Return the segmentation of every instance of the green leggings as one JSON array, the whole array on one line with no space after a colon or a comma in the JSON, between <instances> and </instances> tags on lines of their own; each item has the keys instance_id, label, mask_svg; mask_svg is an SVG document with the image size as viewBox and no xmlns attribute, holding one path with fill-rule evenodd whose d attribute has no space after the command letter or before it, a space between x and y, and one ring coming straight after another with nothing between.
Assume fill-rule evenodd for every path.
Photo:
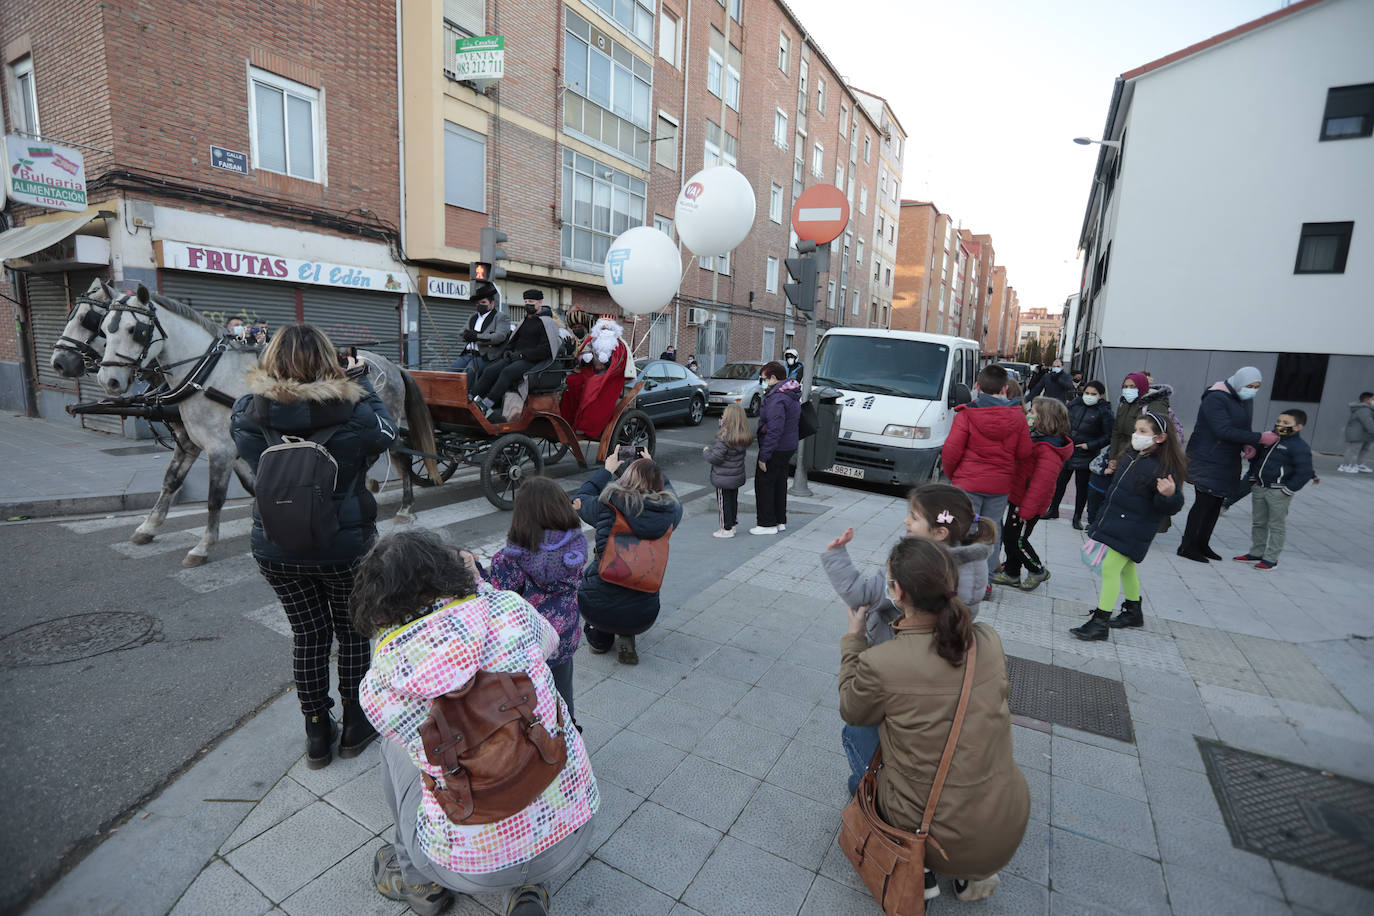
<instances>
[{"instance_id":1,"label":"green leggings","mask_svg":"<svg viewBox=\"0 0 1374 916\"><path fill-rule=\"evenodd\" d=\"M1137 569L1137 564L1113 549L1108 548L1102 567L1102 585L1099 602L1099 609L1110 611L1114 607L1118 591L1124 591L1126 600L1137 601L1142 597Z\"/></svg>"}]
</instances>

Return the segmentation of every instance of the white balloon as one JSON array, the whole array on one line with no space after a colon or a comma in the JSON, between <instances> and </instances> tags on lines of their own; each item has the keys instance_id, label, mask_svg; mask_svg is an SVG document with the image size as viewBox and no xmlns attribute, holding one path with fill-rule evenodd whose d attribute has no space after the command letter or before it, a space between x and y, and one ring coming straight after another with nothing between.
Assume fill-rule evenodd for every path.
<instances>
[{"instance_id":1,"label":"white balloon","mask_svg":"<svg viewBox=\"0 0 1374 916\"><path fill-rule=\"evenodd\" d=\"M668 304L679 289L682 269L678 249L665 233L653 227L641 226L627 230L612 242L603 267L604 282L613 300L628 314L643 314L656 311Z\"/></svg>"},{"instance_id":2,"label":"white balloon","mask_svg":"<svg viewBox=\"0 0 1374 916\"><path fill-rule=\"evenodd\" d=\"M693 175L680 192L675 207L675 224L681 241L695 254L703 256L727 254L743 241L752 227L757 212L754 192L748 180L732 166L719 165L706 168Z\"/></svg>"}]
</instances>

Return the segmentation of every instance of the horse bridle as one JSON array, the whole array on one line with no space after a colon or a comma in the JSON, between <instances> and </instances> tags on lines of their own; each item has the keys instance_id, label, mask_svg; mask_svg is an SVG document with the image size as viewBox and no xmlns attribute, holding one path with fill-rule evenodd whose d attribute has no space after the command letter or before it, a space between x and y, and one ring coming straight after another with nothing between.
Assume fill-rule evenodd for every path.
<instances>
[{"instance_id":1,"label":"horse bridle","mask_svg":"<svg viewBox=\"0 0 1374 916\"><path fill-rule=\"evenodd\" d=\"M146 364L154 345L167 340L167 336L157 316L155 307L151 301L144 303L133 301L133 294L126 294L108 306L106 316L102 321L102 325L110 316L125 312L146 317L146 321L135 320L135 325L130 334L133 341L142 347L140 353L133 357L113 351L109 343L111 331L106 332L107 352L100 362L101 368L131 368L138 375L157 374L158 370ZM118 332L117 324L113 331ZM115 359L109 358L112 352Z\"/></svg>"},{"instance_id":2,"label":"horse bridle","mask_svg":"<svg viewBox=\"0 0 1374 916\"><path fill-rule=\"evenodd\" d=\"M65 324L69 325L76 313L82 305L87 306L87 312L81 317L80 326L91 333L90 341L84 341L64 335L60 335L54 345L54 349L70 350L80 355L87 372L99 367L103 354L92 347L92 342L103 334L101 326L108 312L108 303L104 300L98 300L86 295L76 297L75 304L69 312Z\"/></svg>"}]
</instances>

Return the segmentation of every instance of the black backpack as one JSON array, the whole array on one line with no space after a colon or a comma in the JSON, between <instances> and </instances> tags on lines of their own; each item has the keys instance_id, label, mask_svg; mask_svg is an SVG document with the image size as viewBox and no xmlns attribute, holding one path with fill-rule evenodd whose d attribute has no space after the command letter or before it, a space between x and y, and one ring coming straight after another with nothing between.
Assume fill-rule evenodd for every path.
<instances>
[{"instance_id":1,"label":"black backpack","mask_svg":"<svg viewBox=\"0 0 1374 916\"><path fill-rule=\"evenodd\" d=\"M266 537L273 544L289 553L316 554L328 549L339 529L334 493L337 485L338 463L324 445L343 425L339 424L319 429L307 438L282 434L264 425L262 429L270 446L261 453L256 475L255 498Z\"/></svg>"}]
</instances>

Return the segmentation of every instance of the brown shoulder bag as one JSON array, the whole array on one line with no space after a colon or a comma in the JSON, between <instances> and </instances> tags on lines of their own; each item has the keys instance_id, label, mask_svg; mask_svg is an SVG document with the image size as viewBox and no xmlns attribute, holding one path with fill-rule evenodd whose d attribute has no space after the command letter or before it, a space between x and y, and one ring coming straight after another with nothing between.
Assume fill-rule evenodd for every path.
<instances>
[{"instance_id":1,"label":"brown shoulder bag","mask_svg":"<svg viewBox=\"0 0 1374 916\"><path fill-rule=\"evenodd\" d=\"M491 823L508 817L526 808L558 777L566 762L567 751L562 732L562 710L559 704L556 733L549 732L535 712L537 697L531 678L523 672L478 672L464 686L433 699L429 716L418 728L427 761L443 770L442 782L422 772L423 780L452 823L468 826Z\"/></svg>"},{"instance_id":2,"label":"brown shoulder bag","mask_svg":"<svg viewBox=\"0 0 1374 916\"><path fill-rule=\"evenodd\" d=\"M673 530L672 526L660 539L642 539L634 534L626 518L619 510L614 509L615 520L598 563L598 575L603 581L637 591L654 593L660 590L667 569L669 552L669 539Z\"/></svg>"},{"instance_id":3,"label":"brown shoulder bag","mask_svg":"<svg viewBox=\"0 0 1374 916\"><path fill-rule=\"evenodd\" d=\"M935 775L919 831L912 833L889 825L880 817L876 802L876 774L881 765L882 750L880 745L862 779L855 797L844 810L837 842L872 895L887 916L924 916L924 863L926 842L930 842L943 853L942 847L928 835L958 740L970 696L976 662L976 635L966 655L963 682L951 730Z\"/></svg>"}]
</instances>

